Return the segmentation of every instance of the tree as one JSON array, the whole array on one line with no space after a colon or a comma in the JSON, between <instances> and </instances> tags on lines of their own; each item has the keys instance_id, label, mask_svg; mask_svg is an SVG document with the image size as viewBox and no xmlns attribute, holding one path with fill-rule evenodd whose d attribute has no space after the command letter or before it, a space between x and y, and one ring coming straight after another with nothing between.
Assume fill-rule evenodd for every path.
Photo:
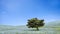
<instances>
[{"instance_id":1,"label":"tree","mask_svg":"<svg viewBox=\"0 0 60 34\"><path fill-rule=\"evenodd\" d=\"M29 19L27 23L29 24L27 24L28 28L36 28L38 31L39 29L38 28L44 26L45 22L44 24L44 20L40 20L36 18L31 18L33 19Z\"/></svg>"}]
</instances>

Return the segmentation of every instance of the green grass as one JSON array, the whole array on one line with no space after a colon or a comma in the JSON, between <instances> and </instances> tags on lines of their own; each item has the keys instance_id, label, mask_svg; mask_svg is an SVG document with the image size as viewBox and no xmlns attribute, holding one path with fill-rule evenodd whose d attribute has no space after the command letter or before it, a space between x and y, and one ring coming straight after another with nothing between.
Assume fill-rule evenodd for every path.
<instances>
[{"instance_id":1,"label":"green grass","mask_svg":"<svg viewBox=\"0 0 60 34\"><path fill-rule=\"evenodd\" d=\"M48 23L48 24L43 27L39 28L39 31L36 30L36 28L28 28L25 26L12 26L4 25L0 25L0 34L60 34L60 20L58 21L56 21Z\"/></svg>"},{"instance_id":2,"label":"green grass","mask_svg":"<svg viewBox=\"0 0 60 34\"><path fill-rule=\"evenodd\" d=\"M45 27L39 28L39 31L36 30L36 28L28 28L25 26L19 26L17 27L18 26L8 29L4 30L0 30L0 34L60 34L60 27ZM3 27L3 29L4 29L4 28Z\"/></svg>"}]
</instances>

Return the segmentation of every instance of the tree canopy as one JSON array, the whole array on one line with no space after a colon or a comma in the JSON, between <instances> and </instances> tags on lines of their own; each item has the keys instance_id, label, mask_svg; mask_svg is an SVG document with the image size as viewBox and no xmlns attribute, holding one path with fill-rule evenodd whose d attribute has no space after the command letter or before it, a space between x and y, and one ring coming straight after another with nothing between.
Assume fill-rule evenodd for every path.
<instances>
[{"instance_id":1,"label":"tree canopy","mask_svg":"<svg viewBox=\"0 0 60 34\"><path fill-rule=\"evenodd\" d=\"M44 26L45 22L44 24L44 20L40 20L37 18L31 18L33 19L28 19L28 20L27 24L28 28L37 28L37 30L39 30L38 27L40 27Z\"/></svg>"}]
</instances>

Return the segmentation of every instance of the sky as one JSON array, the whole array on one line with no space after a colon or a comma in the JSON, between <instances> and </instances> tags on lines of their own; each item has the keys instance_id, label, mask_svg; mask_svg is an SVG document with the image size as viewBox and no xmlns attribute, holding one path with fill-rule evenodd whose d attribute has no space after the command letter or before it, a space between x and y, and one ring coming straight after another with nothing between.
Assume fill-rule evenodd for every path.
<instances>
[{"instance_id":1,"label":"sky","mask_svg":"<svg viewBox=\"0 0 60 34\"><path fill-rule=\"evenodd\" d=\"M53 21L60 20L60 0L0 0L0 24L7 25L26 25L27 24L27 20L33 18L37 17L39 19L44 19L45 20L45 24L46 23Z\"/></svg>"}]
</instances>

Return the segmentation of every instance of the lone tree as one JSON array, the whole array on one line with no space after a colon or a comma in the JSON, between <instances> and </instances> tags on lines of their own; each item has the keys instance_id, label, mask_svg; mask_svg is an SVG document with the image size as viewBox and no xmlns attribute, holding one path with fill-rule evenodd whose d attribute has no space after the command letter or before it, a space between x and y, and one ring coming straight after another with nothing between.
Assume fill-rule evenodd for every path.
<instances>
[{"instance_id":1,"label":"lone tree","mask_svg":"<svg viewBox=\"0 0 60 34\"><path fill-rule=\"evenodd\" d=\"M45 22L44 24L44 20L40 20L36 18L31 18L33 19L29 19L27 23L29 24L27 24L28 28L36 28L38 31L39 29L38 28L44 26Z\"/></svg>"}]
</instances>

